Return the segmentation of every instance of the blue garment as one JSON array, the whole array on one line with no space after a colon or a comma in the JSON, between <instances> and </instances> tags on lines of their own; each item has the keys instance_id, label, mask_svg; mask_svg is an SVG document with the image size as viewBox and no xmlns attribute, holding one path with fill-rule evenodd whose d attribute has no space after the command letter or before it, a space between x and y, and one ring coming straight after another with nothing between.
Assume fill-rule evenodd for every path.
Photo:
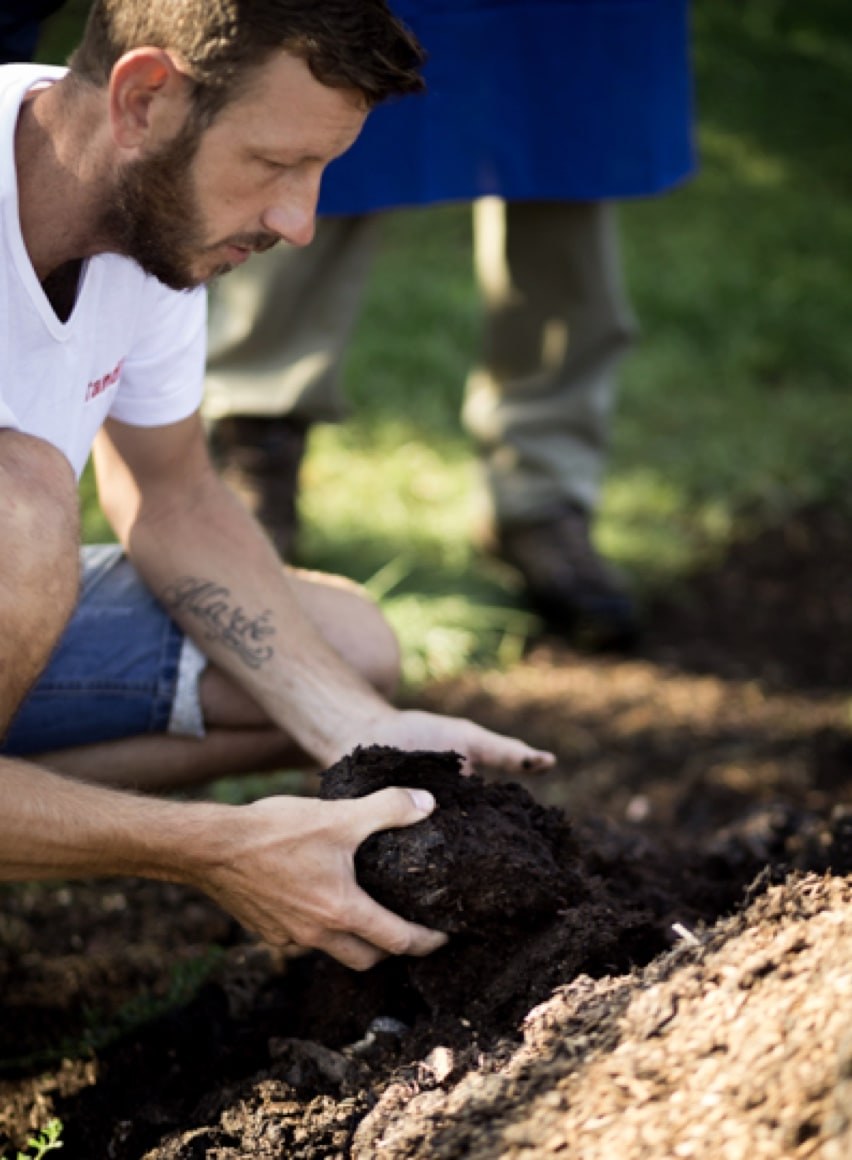
<instances>
[{"instance_id":1,"label":"blue garment","mask_svg":"<svg viewBox=\"0 0 852 1160\"><path fill-rule=\"evenodd\" d=\"M64 0L28 0L25 5L18 0L0 0L0 64L18 61L32 61L38 40L41 21L62 6Z\"/></svg>"},{"instance_id":2,"label":"blue garment","mask_svg":"<svg viewBox=\"0 0 852 1160\"><path fill-rule=\"evenodd\" d=\"M184 635L136 574L118 545L84 546L82 549L81 596L77 607L51 659L17 713L0 748L5 756L19 756L150 733L165 733L169 727L179 683ZM193 717L200 716L200 708L195 704Z\"/></svg>"},{"instance_id":3,"label":"blue garment","mask_svg":"<svg viewBox=\"0 0 852 1160\"><path fill-rule=\"evenodd\" d=\"M354 148L327 168L320 204L321 213L346 214L495 195L511 200L601 200L655 194L687 178L695 164L692 131L692 90L689 57L688 0L393 0L392 7L419 37L429 55L425 71L428 93L391 102L374 110Z\"/></svg>"},{"instance_id":4,"label":"blue garment","mask_svg":"<svg viewBox=\"0 0 852 1160\"><path fill-rule=\"evenodd\" d=\"M40 27L38 22L30 21L22 24L18 23L12 23L12 18L7 16L0 12L0 64L22 61L28 61L33 58L38 40Z\"/></svg>"}]
</instances>

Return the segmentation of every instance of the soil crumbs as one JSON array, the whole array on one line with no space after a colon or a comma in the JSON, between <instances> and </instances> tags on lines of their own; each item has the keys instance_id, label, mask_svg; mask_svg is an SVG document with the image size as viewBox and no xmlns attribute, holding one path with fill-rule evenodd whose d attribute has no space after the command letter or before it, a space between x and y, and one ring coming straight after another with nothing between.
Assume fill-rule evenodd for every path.
<instances>
[{"instance_id":1,"label":"soil crumbs","mask_svg":"<svg viewBox=\"0 0 852 1160\"><path fill-rule=\"evenodd\" d=\"M197 893L169 885L120 880L3 888L0 910L0 1155L20 1147L54 1115L62 1121L65 1160L232 1160L236 1158L578 1157L587 1160L693 1157L725 1160L814 1157L843 1160L852 1155L852 679L852 518L819 508L734 549L714 572L697 577L676 598L647 610L647 635L631 657L584 656L545 640L510 672L471 675L425 693L422 706L464 715L557 752L557 769L524 782L460 779L455 755L358 750L310 785L324 796L349 796L394 782L431 787L440 808L421 826L370 838L357 855L358 878L386 905L451 933L449 945L426 960L393 959L362 975L318 955L293 956L252 942L230 918Z\"/></svg>"}]
</instances>

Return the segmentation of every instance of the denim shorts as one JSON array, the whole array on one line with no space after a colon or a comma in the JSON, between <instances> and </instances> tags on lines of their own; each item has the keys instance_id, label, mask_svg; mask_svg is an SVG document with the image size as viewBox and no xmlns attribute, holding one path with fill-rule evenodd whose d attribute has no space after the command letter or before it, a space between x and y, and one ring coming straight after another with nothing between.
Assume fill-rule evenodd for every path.
<instances>
[{"instance_id":1,"label":"denim shorts","mask_svg":"<svg viewBox=\"0 0 852 1160\"><path fill-rule=\"evenodd\" d=\"M0 747L4 755L27 755L151 733L204 736L198 684L206 662L200 651L172 620L141 580L118 545L100 545L81 548L81 589L79 603L49 663L19 709Z\"/></svg>"}]
</instances>

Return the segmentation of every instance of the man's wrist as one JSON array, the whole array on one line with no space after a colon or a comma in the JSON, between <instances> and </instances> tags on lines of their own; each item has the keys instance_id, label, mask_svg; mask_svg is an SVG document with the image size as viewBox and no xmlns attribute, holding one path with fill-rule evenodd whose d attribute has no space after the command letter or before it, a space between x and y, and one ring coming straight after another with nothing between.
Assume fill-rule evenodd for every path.
<instances>
[{"instance_id":1,"label":"man's wrist","mask_svg":"<svg viewBox=\"0 0 852 1160\"><path fill-rule=\"evenodd\" d=\"M238 811L238 807L209 802L157 802L156 806L163 806L160 824L141 835L137 855L137 866L127 871L141 877L170 881L200 888L228 860L225 847Z\"/></svg>"},{"instance_id":2,"label":"man's wrist","mask_svg":"<svg viewBox=\"0 0 852 1160\"><path fill-rule=\"evenodd\" d=\"M376 743L383 737L392 735L394 722L400 717L400 710L384 701L379 707L365 713L355 722L348 720L347 730L337 742L329 744L328 750L323 759L324 765L331 765L353 751L357 746L368 746Z\"/></svg>"}]
</instances>

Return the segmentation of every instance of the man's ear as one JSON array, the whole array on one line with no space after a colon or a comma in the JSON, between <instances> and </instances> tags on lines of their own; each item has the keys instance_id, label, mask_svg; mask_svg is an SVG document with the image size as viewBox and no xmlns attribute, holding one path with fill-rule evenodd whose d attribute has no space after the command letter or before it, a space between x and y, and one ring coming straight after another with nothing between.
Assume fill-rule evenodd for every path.
<instances>
[{"instance_id":1,"label":"man's ear","mask_svg":"<svg viewBox=\"0 0 852 1160\"><path fill-rule=\"evenodd\" d=\"M179 68L169 51L153 47L142 47L130 51L122 56L113 67L109 85L109 109L113 140L121 150L131 153L141 152L173 137L184 124L188 110L190 80Z\"/></svg>"}]
</instances>

